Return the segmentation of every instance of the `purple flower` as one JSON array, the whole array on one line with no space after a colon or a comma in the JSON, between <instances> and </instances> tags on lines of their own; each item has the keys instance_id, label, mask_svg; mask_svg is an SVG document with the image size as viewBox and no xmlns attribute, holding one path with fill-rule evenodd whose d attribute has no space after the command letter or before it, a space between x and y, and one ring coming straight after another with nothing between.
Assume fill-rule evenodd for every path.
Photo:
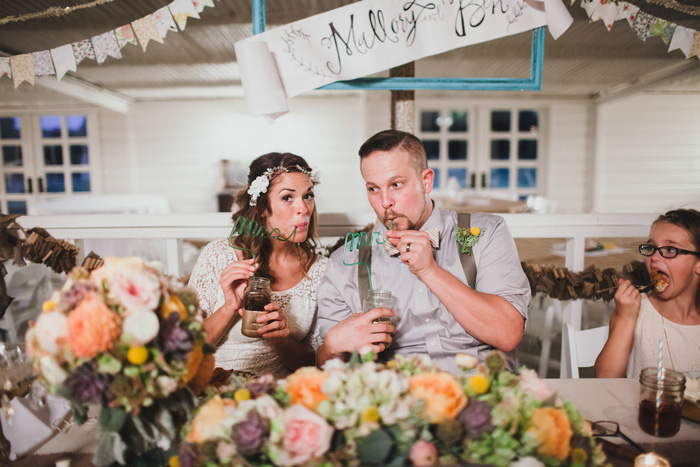
<instances>
[{"instance_id":1,"label":"purple flower","mask_svg":"<svg viewBox=\"0 0 700 467\"><path fill-rule=\"evenodd\" d=\"M256 397L265 394L273 394L276 388L276 381L272 374L268 374L259 377L249 382L247 386L251 393Z\"/></svg>"},{"instance_id":2,"label":"purple flower","mask_svg":"<svg viewBox=\"0 0 700 467\"><path fill-rule=\"evenodd\" d=\"M181 448L178 454L178 459L181 467L195 467L197 464L197 445L187 445Z\"/></svg>"},{"instance_id":3,"label":"purple flower","mask_svg":"<svg viewBox=\"0 0 700 467\"><path fill-rule=\"evenodd\" d=\"M262 418L256 411L250 411L246 420L236 424L232 427L232 438L237 447L238 452L245 456L251 456L257 454L262 447L269 433L269 421Z\"/></svg>"},{"instance_id":4,"label":"purple flower","mask_svg":"<svg viewBox=\"0 0 700 467\"><path fill-rule=\"evenodd\" d=\"M64 306L69 309L74 307L85 298L86 294L90 291L94 291L94 287L90 284L85 282L77 282L72 284L68 290L64 291L61 295L61 303L66 305Z\"/></svg>"},{"instance_id":5,"label":"purple flower","mask_svg":"<svg viewBox=\"0 0 700 467\"><path fill-rule=\"evenodd\" d=\"M183 329L179 326L179 313L171 313L162 326L159 336L160 347L169 359L181 360L185 360L187 354L192 348L192 338L187 330Z\"/></svg>"},{"instance_id":6,"label":"purple flower","mask_svg":"<svg viewBox=\"0 0 700 467\"><path fill-rule=\"evenodd\" d=\"M494 430L491 418L491 405L483 401L477 401L471 400L467 406L459 415L459 420L466 433L469 438L477 438L485 433L489 433Z\"/></svg>"},{"instance_id":7,"label":"purple flower","mask_svg":"<svg viewBox=\"0 0 700 467\"><path fill-rule=\"evenodd\" d=\"M109 385L109 381L107 375L96 372L94 364L88 361L76 369L76 370L64 383L68 390L71 398L81 403L103 403L107 398L107 389Z\"/></svg>"}]
</instances>

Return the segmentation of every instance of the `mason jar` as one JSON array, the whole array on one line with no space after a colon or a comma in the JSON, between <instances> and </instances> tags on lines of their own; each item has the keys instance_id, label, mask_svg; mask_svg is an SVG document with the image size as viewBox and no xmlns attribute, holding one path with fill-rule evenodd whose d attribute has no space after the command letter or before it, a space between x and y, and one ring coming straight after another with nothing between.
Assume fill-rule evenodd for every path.
<instances>
[{"instance_id":1,"label":"mason jar","mask_svg":"<svg viewBox=\"0 0 700 467\"><path fill-rule=\"evenodd\" d=\"M255 338L259 338L262 336L256 331L261 327L268 323L259 323L255 320L259 317L269 312L264 309L271 302L270 281L268 278L254 276L250 279L243 299L242 334L248 337Z\"/></svg>"},{"instance_id":2,"label":"mason jar","mask_svg":"<svg viewBox=\"0 0 700 467\"><path fill-rule=\"evenodd\" d=\"M681 420L681 413L683 404L686 379L682 373L662 367L660 377L656 367L650 367L642 370L640 374L640 397L638 421L640 427L644 432L657 437L672 437L680 430Z\"/></svg>"}]
</instances>

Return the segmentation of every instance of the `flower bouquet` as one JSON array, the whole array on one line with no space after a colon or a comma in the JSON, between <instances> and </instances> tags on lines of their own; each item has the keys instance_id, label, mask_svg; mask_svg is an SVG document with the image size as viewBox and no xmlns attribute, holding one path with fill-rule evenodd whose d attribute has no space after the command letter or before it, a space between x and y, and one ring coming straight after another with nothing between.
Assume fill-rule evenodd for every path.
<instances>
[{"instance_id":1,"label":"flower bouquet","mask_svg":"<svg viewBox=\"0 0 700 467\"><path fill-rule=\"evenodd\" d=\"M186 422L195 403L193 388L198 392L200 381L206 383L214 368L213 356L206 347L202 316L194 292L137 258L106 258L104 266L89 273L84 268L74 268L68 275L66 283L43 304L42 313L26 334L26 350L33 358L41 380L50 392L67 398L71 403L77 424L85 423L89 406L99 410L98 444L94 459L95 465L104 466L116 463L132 465L161 463L168 450L177 448L180 427Z\"/></svg>"},{"instance_id":2,"label":"flower bouquet","mask_svg":"<svg viewBox=\"0 0 700 467\"><path fill-rule=\"evenodd\" d=\"M563 402L530 370L522 370L518 376L506 370L506 360L501 352L493 352L481 366L472 357L460 355L457 362L466 370L476 370L472 376L447 374L420 357L399 357L385 365L376 363L371 358L354 356L350 363L329 360L323 371L313 368L302 368L284 380L276 381L269 375L250 380L235 378L201 406L190 424L183 429L183 441L176 464L185 467L224 465L404 465L462 464L576 466L604 465L606 458L591 436L590 427L571 404Z\"/></svg>"}]
</instances>

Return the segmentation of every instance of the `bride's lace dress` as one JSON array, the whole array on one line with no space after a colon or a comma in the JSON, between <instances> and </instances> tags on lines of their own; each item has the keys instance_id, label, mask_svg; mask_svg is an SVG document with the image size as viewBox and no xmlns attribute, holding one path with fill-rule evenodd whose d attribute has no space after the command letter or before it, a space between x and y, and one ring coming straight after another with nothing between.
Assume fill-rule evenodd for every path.
<instances>
[{"instance_id":1,"label":"bride's lace dress","mask_svg":"<svg viewBox=\"0 0 700 467\"><path fill-rule=\"evenodd\" d=\"M308 273L296 286L284 291L271 291L272 300L280 304L281 310L287 317L290 333L293 338L316 348L320 345L316 316L317 306L316 292L318 284L325 270L328 259L319 255ZM248 338L241 333L242 320L238 319L237 323L231 328L227 340L220 345L215 353L216 365L223 368L249 372L259 375L271 373L277 378L286 377L290 372L280 362L274 349L266 339ZM209 243L204 247L193 269L189 283L196 291L205 317L209 316L221 307L225 302L223 292L219 283L220 274L228 265L237 260L235 250L230 247L226 238Z\"/></svg>"}]
</instances>

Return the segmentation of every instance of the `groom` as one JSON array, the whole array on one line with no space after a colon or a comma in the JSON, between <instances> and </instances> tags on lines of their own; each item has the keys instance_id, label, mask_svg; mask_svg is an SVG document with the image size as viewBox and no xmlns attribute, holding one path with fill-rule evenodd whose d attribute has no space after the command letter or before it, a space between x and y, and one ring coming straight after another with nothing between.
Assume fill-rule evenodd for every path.
<instances>
[{"instance_id":1,"label":"groom","mask_svg":"<svg viewBox=\"0 0 700 467\"><path fill-rule=\"evenodd\" d=\"M331 358L346 358L355 350L370 349L389 359L394 353L427 355L447 371L458 371L454 356L459 353L471 354L483 362L486 353L495 348L510 353L522 339L531 294L527 279L522 269L513 239L503 219L499 216L477 213L471 215L470 225L480 229L480 234L471 236L472 248L466 254L457 240L457 213L435 207L429 196L433 186L434 171L428 168L425 150L420 140L412 134L388 129L374 135L360 147L361 170L366 186L368 199L378 218L369 238L386 238L397 250L394 255L388 254L384 245L374 242L371 248L371 282L375 289L389 290L397 299L395 309L379 308L363 313L357 266L345 266L359 261L358 249L334 252L318 289L318 320L323 344L317 349L317 362L320 367ZM472 264L476 266L476 279L469 283L463 262L462 254L474 255ZM380 316L390 316L393 324L374 322Z\"/></svg>"}]
</instances>

